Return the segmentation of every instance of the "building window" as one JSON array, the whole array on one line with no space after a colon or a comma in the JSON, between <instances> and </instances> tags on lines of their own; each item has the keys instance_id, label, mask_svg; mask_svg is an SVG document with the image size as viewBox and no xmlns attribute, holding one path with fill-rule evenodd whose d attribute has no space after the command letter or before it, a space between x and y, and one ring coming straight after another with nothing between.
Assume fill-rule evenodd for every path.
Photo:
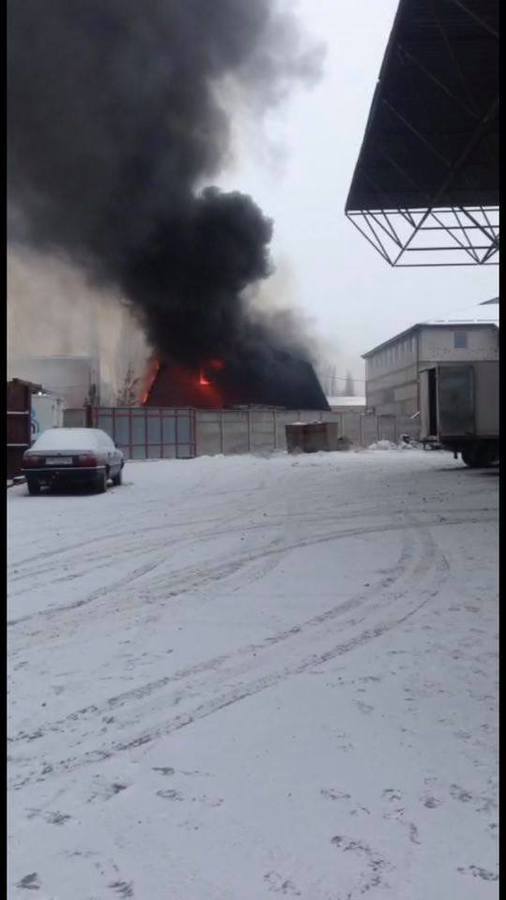
<instances>
[{"instance_id":1,"label":"building window","mask_svg":"<svg viewBox=\"0 0 506 900\"><path fill-rule=\"evenodd\" d=\"M467 349L468 345L467 338L468 336L466 331L454 331L454 349Z\"/></svg>"}]
</instances>

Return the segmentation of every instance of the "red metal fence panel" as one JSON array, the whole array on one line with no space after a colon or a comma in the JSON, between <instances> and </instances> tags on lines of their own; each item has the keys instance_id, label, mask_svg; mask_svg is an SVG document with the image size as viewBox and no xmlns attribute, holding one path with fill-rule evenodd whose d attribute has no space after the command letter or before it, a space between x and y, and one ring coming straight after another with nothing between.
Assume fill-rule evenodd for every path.
<instances>
[{"instance_id":1,"label":"red metal fence panel","mask_svg":"<svg viewBox=\"0 0 506 900\"><path fill-rule=\"evenodd\" d=\"M107 432L115 443L125 454L126 458L133 459L193 458L196 454L195 410L187 408L145 407L100 407L91 409L92 425Z\"/></svg>"}]
</instances>

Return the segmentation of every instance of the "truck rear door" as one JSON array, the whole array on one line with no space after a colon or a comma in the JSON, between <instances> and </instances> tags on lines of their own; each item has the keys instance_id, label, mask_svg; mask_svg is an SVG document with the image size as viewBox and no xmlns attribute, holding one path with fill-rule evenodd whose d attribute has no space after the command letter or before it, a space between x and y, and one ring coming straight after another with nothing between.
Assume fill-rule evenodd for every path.
<instances>
[{"instance_id":1,"label":"truck rear door","mask_svg":"<svg viewBox=\"0 0 506 900\"><path fill-rule=\"evenodd\" d=\"M422 441L430 438L436 439L438 433L437 404L437 371L435 367L421 370L419 378L420 392L420 434Z\"/></svg>"},{"instance_id":2,"label":"truck rear door","mask_svg":"<svg viewBox=\"0 0 506 900\"><path fill-rule=\"evenodd\" d=\"M438 367L437 379L438 389L438 416L439 436L444 437L474 435L476 429L475 422L474 375L472 365L449 365Z\"/></svg>"}]
</instances>

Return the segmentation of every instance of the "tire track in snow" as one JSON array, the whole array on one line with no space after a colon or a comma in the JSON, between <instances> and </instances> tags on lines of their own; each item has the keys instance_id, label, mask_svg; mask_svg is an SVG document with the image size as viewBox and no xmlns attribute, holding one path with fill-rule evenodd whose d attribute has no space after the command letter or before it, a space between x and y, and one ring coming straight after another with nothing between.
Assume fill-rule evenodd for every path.
<instances>
[{"instance_id":1,"label":"tire track in snow","mask_svg":"<svg viewBox=\"0 0 506 900\"><path fill-rule=\"evenodd\" d=\"M79 552L78 561L92 564L97 560L104 559L110 565L111 552L114 551L115 557L123 555L141 554L145 552L138 540L143 536L161 531L168 532L175 529L180 530L188 527L201 526L224 521L220 515L211 518L179 522L168 522L158 525L139 528L133 524L128 530L97 536L89 540L37 555L27 560L11 564L17 568L14 574L8 580L12 584L31 578L36 578L43 574L53 574L55 565L54 558L52 564L25 572L19 571L24 564L43 559L53 558L75 550L82 551L82 547L93 547L98 544L98 549L86 554ZM165 538L156 544L150 544L150 550L174 545L217 535L225 535L236 529L230 528L218 530L213 528L203 531L191 531L178 537L167 534ZM104 550L104 544L117 541L119 537L132 540L127 546L114 546ZM235 522L242 517L244 510L228 518L228 522ZM265 527L265 525L246 526L245 530L256 527ZM75 561L75 557L70 557L69 564ZM255 509L249 514L259 511ZM104 566L98 565L97 569Z\"/></svg>"},{"instance_id":2,"label":"tire track in snow","mask_svg":"<svg viewBox=\"0 0 506 900\"><path fill-rule=\"evenodd\" d=\"M275 670L224 691L219 683L214 690L212 696L189 711L176 716L123 741L116 740L107 745L85 751L79 755L51 764L51 770L47 776L41 776L40 769L12 785L18 789L35 780L44 780L51 777L141 746L168 735L188 725L269 688L292 676L301 674L311 667L320 665L351 651L397 627L414 615L438 593L449 567L444 557L438 553L435 542L429 533L425 532L422 537L422 552L409 578L418 577L420 586L424 574L430 573L429 586L415 588L416 603L408 609L385 619L386 601L389 605L405 598L405 590L388 593L388 588L375 595L372 611L380 612L380 620L356 631L356 626L365 622L371 615L371 610L366 609L360 620L352 619L348 624L355 630L345 639L327 649L306 655L280 670ZM203 688L209 690L209 670L211 666L216 673L216 661L220 666L231 658L227 655L191 668L178 674L181 681L198 671L207 675ZM153 685L145 685L138 689L111 699L112 703L125 704L127 700L143 698L154 691ZM81 712L91 714L92 721L102 713L104 709L91 707ZM334 608L316 618L325 623L330 619ZM288 629L283 639L301 634L302 630ZM127 721L122 727L138 725L138 716L132 721ZM195 685L191 683L187 688L190 698L194 695ZM225 671L225 678L237 677L237 672ZM155 683L158 690L166 686L159 681ZM328 630L324 631L323 640L328 641ZM166 709L168 700L164 698L162 706ZM248 648L243 648L243 654L248 652Z\"/></svg>"},{"instance_id":3,"label":"tire track in snow","mask_svg":"<svg viewBox=\"0 0 506 900\"><path fill-rule=\"evenodd\" d=\"M40 771L27 776L20 782L13 782L10 787L15 791L35 781L42 781L60 774L66 774L87 765L110 759L117 755L146 745L221 711L234 704L271 688L290 677L301 674L316 665L321 665L349 652L401 625L419 611L437 594L439 590L434 590L407 613L400 617L362 631L354 638L341 642L323 653L311 655L298 664L256 679L238 688L233 688L200 704L188 713L180 715L127 741L111 743L107 748L99 748L86 751L79 756L60 761L51 766L51 771L44 776L40 776Z\"/></svg>"},{"instance_id":4,"label":"tire track in snow","mask_svg":"<svg viewBox=\"0 0 506 900\"><path fill-rule=\"evenodd\" d=\"M47 731L56 731L90 713L94 715L105 715L133 700L143 699L156 691L198 675L214 672L228 662L245 657L249 657L253 654L272 647L315 626L323 624L357 607L370 597L374 598L378 592L390 586L406 574L409 563L413 558L412 549L414 544L405 537L400 555L397 561L382 578L371 584L367 589L356 593L352 597L301 623L282 630L253 644L247 644L228 653L223 654L121 693L108 699L105 703L99 705L93 704L68 714L45 728L41 726L37 728L29 736L24 732L9 739L13 744L19 740L30 740L33 735L41 736Z\"/></svg>"},{"instance_id":5,"label":"tire track in snow","mask_svg":"<svg viewBox=\"0 0 506 900\"><path fill-rule=\"evenodd\" d=\"M336 531L312 538L303 539L294 543L268 549L264 549L252 554L246 554L231 562L213 567L208 565L203 568L194 568L183 575L182 580L178 580L177 575L171 574L171 586L175 586L176 590L166 591L167 581L165 575L162 582L166 595L175 596L209 583L237 573L242 568L252 562L274 554L281 554L345 538L404 530L410 525L406 522L387 526L382 525ZM138 568L109 585L91 592L87 597L74 601L31 613L8 621L7 626L11 627L40 619L44 620L53 618L62 613L78 609L106 596L142 577L166 562L166 553L161 558ZM496 517L452 519L447 516L440 516L436 521L422 523L424 527L432 527L454 525L484 524L488 522L496 522ZM188 579L200 578L200 583L187 585Z\"/></svg>"},{"instance_id":6,"label":"tire track in snow","mask_svg":"<svg viewBox=\"0 0 506 900\"><path fill-rule=\"evenodd\" d=\"M128 529L119 531L115 529L89 539L43 551L23 559L11 561L11 566L19 569L33 562L58 557L65 553L91 546L97 544L102 545L104 540L115 540L122 537L135 537L166 529L178 529L223 521L222 515L205 518L200 517L193 519L174 522L164 522L159 524L139 527L136 510L132 515L132 524ZM173 496L172 494L167 497L171 504L183 502L194 497L201 487L207 487L208 479L205 475L197 479L191 486ZM228 515L228 521L239 519L245 513L251 514L264 508L264 501L253 507L239 510L237 514ZM257 489L248 492L247 496L255 495ZM156 500L157 505L162 506L164 500ZM217 490L217 496L221 498L223 494ZM244 491L240 491L244 498ZM23 577L22 572L18 577Z\"/></svg>"},{"instance_id":7,"label":"tire track in snow","mask_svg":"<svg viewBox=\"0 0 506 900\"><path fill-rule=\"evenodd\" d=\"M223 521L222 516L215 516L211 518L177 522L167 522L140 528L134 524L127 530L112 532L52 550L12 563L15 573L9 576L9 583L13 584L31 577L54 572L54 561L46 566L25 572L21 571L23 566L40 559L47 560L75 550L79 551L79 561L93 562L97 559L110 559L111 549L116 554L130 554L143 551L139 546L139 537L161 531L179 530L189 527L208 525ZM329 515L321 514L312 516L303 511L291 513L287 512L265 513L261 522L243 525L241 530L248 532L281 525L287 520L300 519L306 523L341 521L345 519L380 517L385 515L384 509L376 507L365 507L353 512L345 509L336 514ZM178 538L167 535L171 545L203 538L230 534L236 527L229 527L218 530L214 528L197 533L193 531ZM452 515L498 512L492 507L458 507L451 509L445 506L445 513ZM236 515L228 516L228 523L235 523L246 514L253 515L264 509L264 503L252 509L238 511ZM129 546L103 549L104 543L125 537L131 539ZM389 510L388 519L409 514L405 507ZM81 551L85 547L92 547L99 544L99 552L93 551L88 555L83 555ZM160 544L150 545L151 550L161 546L168 546L164 539ZM436 510L427 510L428 515L433 514ZM74 562L72 557L69 562Z\"/></svg>"}]
</instances>

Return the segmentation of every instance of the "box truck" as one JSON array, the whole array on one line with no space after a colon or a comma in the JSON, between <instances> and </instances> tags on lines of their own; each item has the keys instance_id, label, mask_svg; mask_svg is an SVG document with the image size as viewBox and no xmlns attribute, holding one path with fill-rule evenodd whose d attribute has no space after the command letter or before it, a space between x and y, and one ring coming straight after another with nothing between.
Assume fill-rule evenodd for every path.
<instances>
[{"instance_id":1,"label":"box truck","mask_svg":"<svg viewBox=\"0 0 506 900\"><path fill-rule=\"evenodd\" d=\"M428 444L437 443L453 452L456 458L459 452L464 463L471 467L484 467L496 462L499 457L499 360L461 363L442 363L421 371L420 382L421 440Z\"/></svg>"}]
</instances>

